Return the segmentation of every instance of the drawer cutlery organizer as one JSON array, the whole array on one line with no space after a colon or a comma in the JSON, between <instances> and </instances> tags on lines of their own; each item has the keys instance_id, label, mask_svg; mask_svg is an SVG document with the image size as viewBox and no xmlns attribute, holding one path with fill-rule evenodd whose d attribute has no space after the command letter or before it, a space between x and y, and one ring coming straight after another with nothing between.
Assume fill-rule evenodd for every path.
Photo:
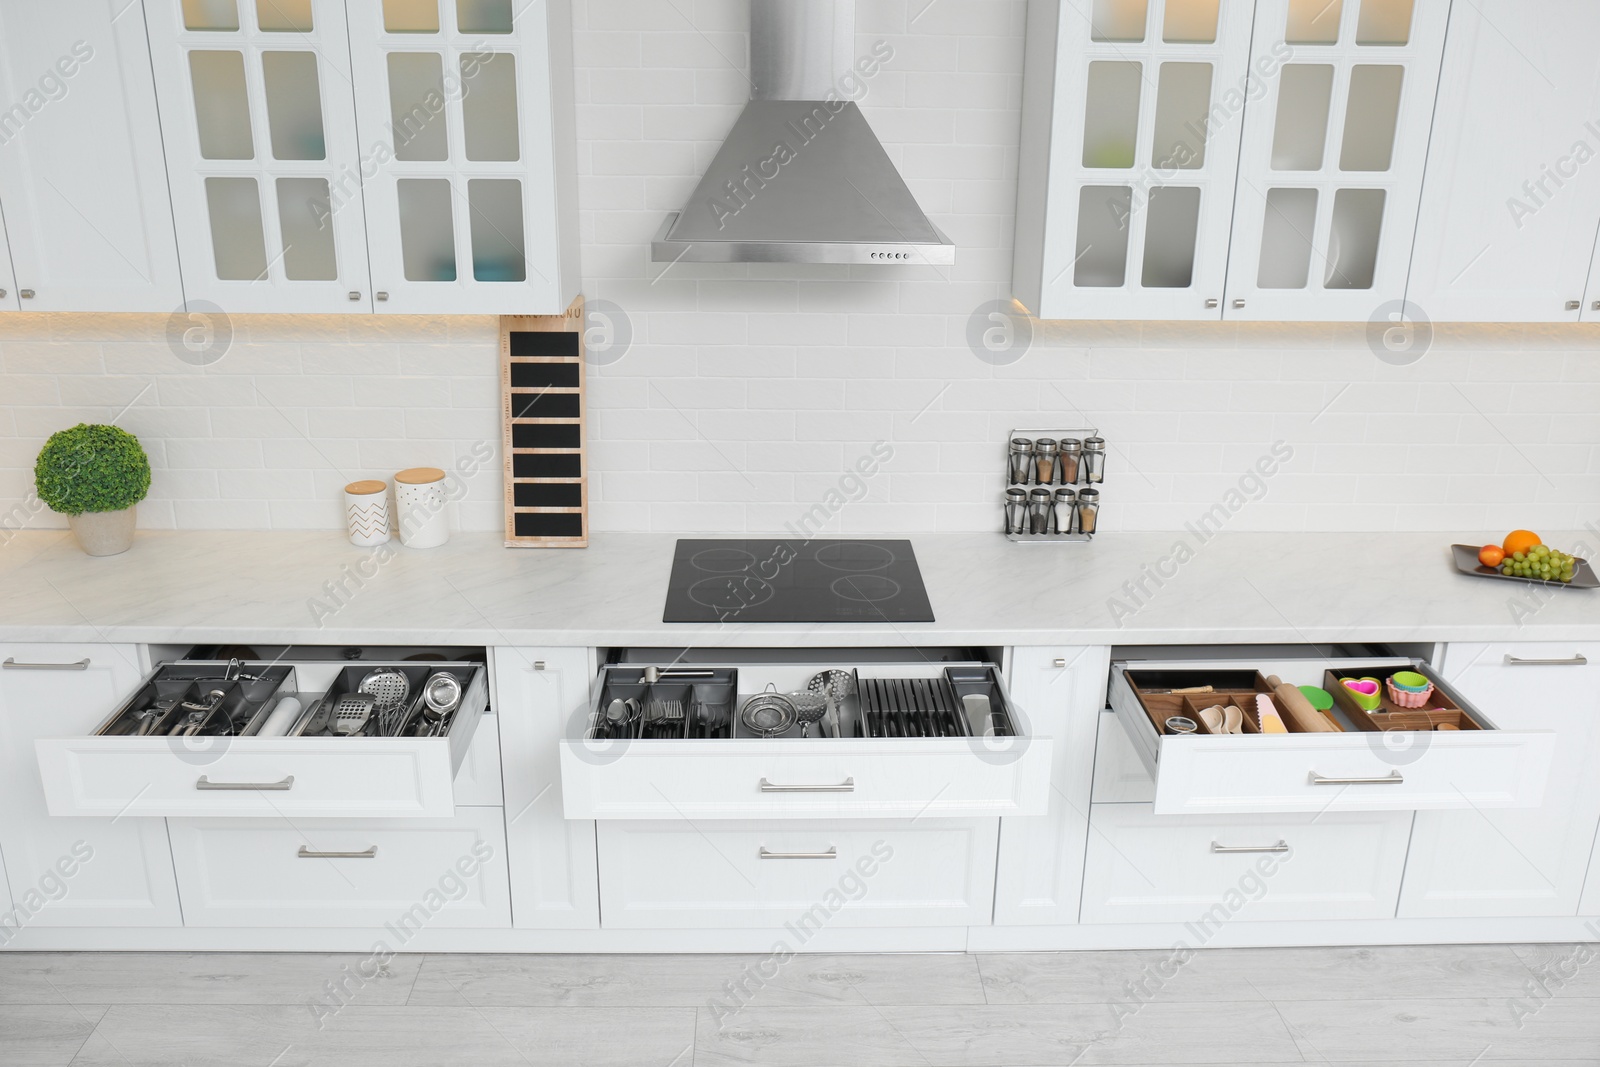
<instances>
[{"instance_id":1,"label":"drawer cutlery organizer","mask_svg":"<svg viewBox=\"0 0 1600 1067\"><path fill-rule=\"evenodd\" d=\"M185 663L161 665L96 733L100 735L163 736L182 732L187 736L244 736L258 729L281 698L296 694L296 674L292 666L255 664L246 666L236 663Z\"/></svg>"},{"instance_id":2,"label":"drawer cutlery organizer","mask_svg":"<svg viewBox=\"0 0 1600 1067\"><path fill-rule=\"evenodd\" d=\"M1503 731L1423 662L1406 657L1273 658L1270 671L1296 692L1280 696L1264 670L1232 658L1207 666L1203 655L1179 663L1114 661L1108 691L1109 705L1154 783L1154 815L1274 814L1296 812L1443 810L1498 807L1534 807L1540 805L1554 754L1555 734L1542 731ZM1432 687L1420 709L1407 709L1390 698L1389 680L1400 671L1421 674ZM1240 732L1220 730L1201 713L1216 706L1240 708ZM1292 699L1302 685L1319 687L1332 697L1332 707L1322 712ZM1258 696L1269 696L1285 730L1266 732L1256 709ZM1345 680L1369 682L1372 710L1363 710ZM1175 729L1166 725L1175 715L1191 721ZM1183 691L1210 686L1211 692Z\"/></svg>"},{"instance_id":3,"label":"drawer cutlery organizer","mask_svg":"<svg viewBox=\"0 0 1600 1067\"><path fill-rule=\"evenodd\" d=\"M789 697L797 691L780 691L775 684L762 691L740 692L739 669L732 667L686 669L681 677L665 671L654 683L646 681L643 667L604 666L586 737L595 741L639 740L840 739L943 738L975 736L967 698L976 698L986 727L983 736L1004 737L1018 736L1012 709L996 670L990 665L945 666L939 676L927 678L862 677L857 669L831 672L849 679L846 694L835 703L838 735L825 719L815 720L808 729L799 720L776 731L763 732L751 726L745 713L751 702L765 695Z\"/></svg>"},{"instance_id":4,"label":"drawer cutlery organizer","mask_svg":"<svg viewBox=\"0 0 1600 1067\"><path fill-rule=\"evenodd\" d=\"M1237 706L1243 713L1243 735L1263 735L1257 709L1257 695L1271 698L1289 734L1317 733L1303 729L1293 715L1286 712L1272 685L1260 672L1249 670L1132 670L1124 672L1130 689L1158 733L1173 736L1165 724L1173 717L1183 717L1196 724L1195 735L1224 735L1208 726L1200 710L1214 706ZM1421 671L1419 664L1334 670L1325 670L1320 687L1331 695L1338 713L1326 716L1338 732L1430 731L1442 726L1456 730L1480 730L1484 727L1456 702L1435 678L1427 708L1414 710L1398 707L1384 691L1388 678L1401 670ZM1379 709L1369 712L1362 709L1342 682L1376 678L1383 700ZM1208 686L1213 690L1206 694L1180 691Z\"/></svg>"},{"instance_id":5,"label":"drawer cutlery organizer","mask_svg":"<svg viewBox=\"0 0 1600 1067\"><path fill-rule=\"evenodd\" d=\"M85 735L37 739L35 747L48 810L58 816L441 818L454 816L457 779L482 716L490 709L485 650L371 649L314 646L285 649L276 661L177 659L159 663L95 730Z\"/></svg>"}]
</instances>

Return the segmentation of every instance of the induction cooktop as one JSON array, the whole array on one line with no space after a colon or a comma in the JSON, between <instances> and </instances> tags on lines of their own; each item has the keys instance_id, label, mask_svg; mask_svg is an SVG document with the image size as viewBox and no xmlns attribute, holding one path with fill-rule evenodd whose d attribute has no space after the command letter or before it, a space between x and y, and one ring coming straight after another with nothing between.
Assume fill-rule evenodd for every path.
<instances>
[{"instance_id":1,"label":"induction cooktop","mask_svg":"<svg viewBox=\"0 0 1600 1067\"><path fill-rule=\"evenodd\" d=\"M663 622L728 622L732 623L933 622L934 617L910 540L680 539L676 545Z\"/></svg>"}]
</instances>

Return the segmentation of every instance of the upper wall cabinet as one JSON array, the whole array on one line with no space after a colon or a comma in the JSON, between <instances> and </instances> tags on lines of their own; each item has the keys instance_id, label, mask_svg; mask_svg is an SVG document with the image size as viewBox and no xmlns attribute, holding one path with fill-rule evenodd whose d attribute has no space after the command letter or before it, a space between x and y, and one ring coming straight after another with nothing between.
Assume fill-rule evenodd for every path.
<instances>
[{"instance_id":1,"label":"upper wall cabinet","mask_svg":"<svg viewBox=\"0 0 1600 1067\"><path fill-rule=\"evenodd\" d=\"M1223 295L1249 59L1251 4L1213 0L1067 0L1030 4L1016 259L1016 294L1042 318L1218 319Z\"/></svg>"},{"instance_id":2,"label":"upper wall cabinet","mask_svg":"<svg viewBox=\"0 0 1600 1067\"><path fill-rule=\"evenodd\" d=\"M1590 165L1600 147L1592 122L1600 112L1600 66L1594 59L1600 39L1600 6L1586 0L1476 0L1453 7L1407 298L1430 319L1462 321L1578 321L1581 317L1600 318L1585 290L1600 214L1600 167Z\"/></svg>"},{"instance_id":3,"label":"upper wall cabinet","mask_svg":"<svg viewBox=\"0 0 1600 1067\"><path fill-rule=\"evenodd\" d=\"M565 3L528 4L511 0L364 0L349 7L372 287L379 312L557 313L577 295L575 198L570 185L576 172L569 11Z\"/></svg>"},{"instance_id":4,"label":"upper wall cabinet","mask_svg":"<svg viewBox=\"0 0 1600 1067\"><path fill-rule=\"evenodd\" d=\"M371 310L344 0L147 0L146 6L187 297L241 312L333 312Z\"/></svg>"},{"instance_id":5,"label":"upper wall cabinet","mask_svg":"<svg viewBox=\"0 0 1600 1067\"><path fill-rule=\"evenodd\" d=\"M1403 299L1449 4L1395 0L1048 0L1030 3L1015 269L1015 294L1041 318L1242 319L1363 320L1385 301Z\"/></svg>"},{"instance_id":6,"label":"upper wall cabinet","mask_svg":"<svg viewBox=\"0 0 1600 1067\"><path fill-rule=\"evenodd\" d=\"M74 3L0 3L0 97L7 109L0 117L0 200L11 255L0 270L1 308L35 311L171 311L181 306L182 294L145 25L139 3L126 0L86 0Z\"/></svg>"},{"instance_id":7,"label":"upper wall cabinet","mask_svg":"<svg viewBox=\"0 0 1600 1067\"><path fill-rule=\"evenodd\" d=\"M1260 103L1247 107L1228 274L1227 309L1230 318L1281 320L1366 320L1385 302L1404 299L1449 4L1404 0L1257 0L1253 51L1256 68L1275 67Z\"/></svg>"}]
</instances>

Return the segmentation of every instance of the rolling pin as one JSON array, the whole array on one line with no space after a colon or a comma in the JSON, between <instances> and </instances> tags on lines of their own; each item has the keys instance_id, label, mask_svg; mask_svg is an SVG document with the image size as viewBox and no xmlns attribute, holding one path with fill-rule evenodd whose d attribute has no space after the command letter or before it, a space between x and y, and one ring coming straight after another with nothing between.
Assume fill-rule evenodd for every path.
<instances>
[{"instance_id":1,"label":"rolling pin","mask_svg":"<svg viewBox=\"0 0 1600 1067\"><path fill-rule=\"evenodd\" d=\"M1286 712L1296 725L1299 732L1341 732L1328 718L1316 709L1297 687L1282 682L1277 675L1267 677L1268 684L1274 686L1274 694L1280 707Z\"/></svg>"}]
</instances>

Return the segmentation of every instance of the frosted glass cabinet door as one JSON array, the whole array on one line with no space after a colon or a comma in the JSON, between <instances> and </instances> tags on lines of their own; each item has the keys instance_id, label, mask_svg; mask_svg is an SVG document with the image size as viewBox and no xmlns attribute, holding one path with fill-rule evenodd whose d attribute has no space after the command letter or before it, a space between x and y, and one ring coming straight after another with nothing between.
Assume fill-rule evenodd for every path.
<instances>
[{"instance_id":1,"label":"frosted glass cabinet door","mask_svg":"<svg viewBox=\"0 0 1600 1067\"><path fill-rule=\"evenodd\" d=\"M358 125L364 150L364 195L375 307L380 313L562 313L576 294L575 225L572 215L575 148L571 95L570 16L565 0L531 4L500 0L366 0L349 8Z\"/></svg>"},{"instance_id":2,"label":"frosted glass cabinet door","mask_svg":"<svg viewBox=\"0 0 1600 1067\"><path fill-rule=\"evenodd\" d=\"M1251 4L1213 0L1064 0L1029 4L1028 62L1014 288L1018 298L1041 318L1218 319L1223 292L1251 34Z\"/></svg>"},{"instance_id":3,"label":"frosted glass cabinet door","mask_svg":"<svg viewBox=\"0 0 1600 1067\"><path fill-rule=\"evenodd\" d=\"M238 312L366 312L371 310L360 174L344 4L337 0L145 0L186 295Z\"/></svg>"},{"instance_id":4,"label":"frosted glass cabinet door","mask_svg":"<svg viewBox=\"0 0 1600 1067\"><path fill-rule=\"evenodd\" d=\"M1600 136L1587 126L1600 112L1600 66L1594 59L1600 36L1600 6L1586 0L1544 0L1535 6L1513 0L1477 0L1452 6L1407 298L1434 321L1579 321L1581 301L1589 318L1600 318L1583 295L1600 215L1600 170L1590 159L1600 150Z\"/></svg>"},{"instance_id":5,"label":"frosted glass cabinet door","mask_svg":"<svg viewBox=\"0 0 1600 1067\"><path fill-rule=\"evenodd\" d=\"M19 301L16 294L4 219L4 203L0 200L0 312L19 310Z\"/></svg>"},{"instance_id":6,"label":"frosted glass cabinet door","mask_svg":"<svg viewBox=\"0 0 1600 1067\"><path fill-rule=\"evenodd\" d=\"M1251 66L1264 91L1246 107L1229 259L1225 315L1236 320L1369 320L1386 302L1404 299L1449 4L1401 0L1257 0Z\"/></svg>"},{"instance_id":7,"label":"frosted glass cabinet door","mask_svg":"<svg viewBox=\"0 0 1600 1067\"><path fill-rule=\"evenodd\" d=\"M180 306L182 295L149 53L141 7L126 0L83 0L74 4L18 3L0 5L0 98L7 109L0 116L0 202L4 207L15 279L0 279L6 294L0 306L14 307L19 289L29 294L19 304L26 311L170 312Z\"/></svg>"}]
</instances>

